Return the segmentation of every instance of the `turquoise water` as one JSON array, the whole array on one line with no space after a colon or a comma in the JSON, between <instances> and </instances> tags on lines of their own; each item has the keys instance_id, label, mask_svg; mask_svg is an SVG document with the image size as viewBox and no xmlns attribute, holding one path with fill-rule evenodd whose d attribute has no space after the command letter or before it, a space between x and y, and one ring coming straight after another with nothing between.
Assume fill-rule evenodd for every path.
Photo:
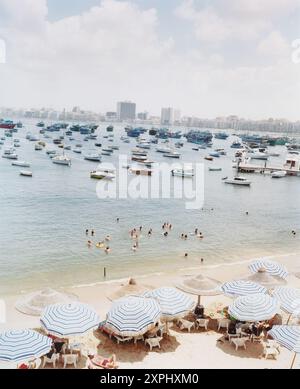
<instances>
[{"instance_id":1,"label":"turquoise water","mask_svg":"<svg viewBox=\"0 0 300 389\"><path fill-rule=\"evenodd\" d=\"M34 175L32 179L19 176L20 168L11 166L12 161L0 158L0 288L2 293L13 293L45 286L66 286L103 281L103 268L107 267L107 279L114 279L187 267L200 264L200 259L204 258L206 264L216 264L250 258L260 255L270 255L297 252L300 248L300 177L288 177L276 180L259 174L247 176L253 183L250 189L224 185L222 177L233 175L232 161L235 150L229 146L236 137L232 136L226 141L214 140L214 148L225 147L229 153L212 163L223 168L223 172L209 172L207 167L213 164L202 159L212 150L192 151L193 144L186 144L180 151L184 162L205 162L205 201L203 209L186 211L184 200L100 199L96 196L96 181L89 179L89 173L96 168L97 164L83 160L83 156L67 151L72 160L72 168L53 164L44 151L34 151L34 143L25 140L26 132L39 133L34 124L26 123L26 127L14 136L21 139L21 147L16 149L20 160L31 162L31 169ZM95 242L102 240L108 233L112 237L110 254L106 255L101 249L87 247L86 228L96 230ZM117 163L118 154L129 154L136 141L131 139L131 144L125 144L119 140L123 131L121 126L115 129L115 144L120 145L120 151L115 151L114 157L103 157L104 161ZM131 251L132 243L128 230L142 225L144 233L140 240L138 252ZM192 232L197 227L206 236L202 241L190 235L186 242L179 239L180 234ZM174 228L167 238L162 236L161 224L171 222ZM273 158L274 163L281 164L286 154L285 147L270 148L281 153L281 158ZM160 154L156 153L154 144L149 154L154 161L167 161ZM106 125L101 125L98 138L105 146L110 144L103 137ZM87 151L94 141L82 142ZM150 227L154 230L153 235L150 239L146 233ZM299 231L295 238L291 233L292 229ZM5 147L11 142L6 139L6 145L2 147L1 156ZM185 251L189 254L188 259L184 258ZM52 143L49 148L56 148ZM79 142L68 142L73 145ZM81 135L75 135L79 140Z\"/></svg>"}]
</instances>

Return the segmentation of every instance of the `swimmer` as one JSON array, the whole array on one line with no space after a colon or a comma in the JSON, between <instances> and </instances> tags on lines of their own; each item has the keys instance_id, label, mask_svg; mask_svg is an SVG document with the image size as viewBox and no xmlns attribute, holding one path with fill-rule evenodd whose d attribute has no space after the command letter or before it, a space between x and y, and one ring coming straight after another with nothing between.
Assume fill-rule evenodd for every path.
<instances>
[{"instance_id":1,"label":"swimmer","mask_svg":"<svg viewBox=\"0 0 300 389\"><path fill-rule=\"evenodd\" d=\"M95 235L95 231L93 229L91 232L91 236L94 236Z\"/></svg>"},{"instance_id":2,"label":"swimmer","mask_svg":"<svg viewBox=\"0 0 300 389\"><path fill-rule=\"evenodd\" d=\"M168 231L164 232L164 236L167 237L168 236L168 232L166 232Z\"/></svg>"},{"instance_id":3,"label":"swimmer","mask_svg":"<svg viewBox=\"0 0 300 389\"><path fill-rule=\"evenodd\" d=\"M246 215L249 215L249 213L250 212L246 211Z\"/></svg>"},{"instance_id":4,"label":"swimmer","mask_svg":"<svg viewBox=\"0 0 300 389\"><path fill-rule=\"evenodd\" d=\"M137 251L137 247L138 248L136 244L135 243L132 247L132 251Z\"/></svg>"},{"instance_id":5,"label":"swimmer","mask_svg":"<svg viewBox=\"0 0 300 389\"><path fill-rule=\"evenodd\" d=\"M86 230L86 235L90 234L89 233L89 230L87 228Z\"/></svg>"},{"instance_id":6,"label":"swimmer","mask_svg":"<svg viewBox=\"0 0 300 389\"><path fill-rule=\"evenodd\" d=\"M120 219L118 218L116 219L117 223L119 223Z\"/></svg>"},{"instance_id":7,"label":"swimmer","mask_svg":"<svg viewBox=\"0 0 300 389\"><path fill-rule=\"evenodd\" d=\"M171 231L173 227L172 224L169 224L169 228Z\"/></svg>"},{"instance_id":8,"label":"swimmer","mask_svg":"<svg viewBox=\"0 0 300 389\"><path fill-rule=\"evenodd\" d=\"M188 236L186 235L184 235L184 239L187 240L188 238Z\"/></svg>"},{"instance_id":9,"label":"swimmer","mask_svg":"<svg viewBox=\"0 0 300 389\"><path fill-rule=\"evenodd\" d=\"M140 233L142 231L143 227L141 225L139 228Z\"/></svg>"},{"instance_id":10,"label":"swimmer","mask_svg":"<svg viewBox=\"0 0 300 389\"><path fill-rule=\"evenodd\" d=\"M89 240L87 243L88 247L91 247L92 245L92 241Z\"/></svg>"},{"instance_id":11,"label":"swimmer","mask_svg":"<svg viewBox=\"0 0 300 389\"><path fill-rule=\"evenodd\" d=\"M109 246L108 245L105 249L106 254L108 254L111 250Z\"/></svg>"},{"instance_id":12,"label":"swimmer","mask_svg":"<svg viewBox=\"0 0 300 389\"><path fill-rule=\"evenodd\" d=\"M185 253L184 256L186 259L188 257L188 253Z\"/></svg>"},{"instance_id":13,"label":"swimmer","mask_svg":"<svg viewBox=\"0 0 300 389\"><path fill-rule=\"evenodd\" d=\"M152 236L152 230L151 228L148 232L148 236Z\"/></svg>"},{"instance_id":14,"label":"swimmer","mask_svg":"<svg viewBox=\"0 0 300 389\"><path fill-rule=\"evenodd\" d=\"M204 263L204 258L201 258L201 263Z\"/></svg>"},{"instance_id":15,"label":"swimmer","mask_svg":"<svg viewBox=\"0 0 300 389\"><path fill-rule=\"evenodd\" d=\"M195 230L195 234L197 237L198 233L198 228L196 228Z\"/></svg>"},{"instance_id":16,"label":"swimmer","mask_svg":"<svg viewBox=\"0 0 300 389\"><path fill-rule=\"evenodd\" d=\"M111 239L111 238L108 234L105 239L105 241L110 241Z\"/></svg>"},{"instance_id":17,"label":"swimmer","mask_svg":"<svg viewBox=\"0 0 300 389\"><path fill-rule=\"evenodd\" d=\"M184 239L184 234L182 232L181 237L181 239Z\"/></svg>"}]
</instances>

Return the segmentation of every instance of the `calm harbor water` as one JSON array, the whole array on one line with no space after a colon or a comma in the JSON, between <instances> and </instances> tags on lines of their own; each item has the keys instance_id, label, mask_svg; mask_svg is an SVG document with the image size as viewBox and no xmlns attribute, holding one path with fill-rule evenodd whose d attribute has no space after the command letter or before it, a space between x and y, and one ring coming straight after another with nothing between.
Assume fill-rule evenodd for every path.
<instances>
[{"instance_id":1,"label":"calm harbor water","mask_svg":"<svg viewBox=\"0 0 300 389\"><path fill-rule=\"evenodd\" d=\"M67 151L72 160L72 168L53 164L44 151L34 151L34 143L24 139L28 131L38 135L38 130L33 123L25 123L25 127L14 136L20 139L21 148L16 149L20 159L30 162L33 178L19 177L20 168L11 166L12 161L0 157L0 289L3 294L35 289L45 286L69 286L103 281L103 268L107 267L107 279L114 279L199 265L202 257L207 265L238 261L258 256L276 255L300 251L300 177L288 177L276 180L267 175L248 175L252 182L250 189L226 185L222 181L223 176L233 176L232 162L235 151L229 146L236 137L232 136L226 141L214 140L213 149L192 151L193 145L186 143L181 151L183 162L203 162L205 166L205 201L203 209L186 210L184 200L100 199L96 196L96 181L89 179L89 173L97 167L96 163L84 161L83 156ZM107 255L96 247L87 248L86 228L96 230L95 242L101 241L107 234L111 235L111 253ZM134 139L129 145L122 142L119 135L125 135L122 125L115 127L115 144L120 146L120 151L115 151L113 157L103 157L103 161L117 163L118 154L129 154L135 143ZM129 236L129 230L143 225L143 232L137 253L131 250L132 242ZM204 161L203 157L217 147L225 148L228 154L212 162ZM281 165L286 155L286 148L279 146L270 149L280 153L280 157L271 159L272 163ZM180 233L192 233L197 228L204 233L204 241L190 235L187 241L180 240ZM164 222L171 222L174 228L167 238L163 237L161 226ZM153 160L167 162L161 155L156 153L154 144L148 156ZM111 145L103 137L106 133L104 124L100 126L98 139L105 145ZM222 166L222 172L208 172L208 166ZM82 142L85 150L89 150L95 141ZM149 228L153 228L153 236L149 238L146 233ZM0 153L12 143L8 138ZM56 148L50 139L46 139L51 149ZM299 231L295 238L291 233L292 229ZM66 141L74 147L78 141ZM185 251L190 255L184 259ZM81 135L74 135L79 141ZM56 133L49 135L56 137Z\"/></svg>"}]
</instances>

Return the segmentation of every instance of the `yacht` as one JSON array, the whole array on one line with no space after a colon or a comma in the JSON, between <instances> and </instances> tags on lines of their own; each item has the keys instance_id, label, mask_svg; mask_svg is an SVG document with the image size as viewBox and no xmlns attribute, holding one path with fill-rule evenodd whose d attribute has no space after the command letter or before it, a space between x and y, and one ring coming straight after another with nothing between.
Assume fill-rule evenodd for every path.
<instances>
[{"instance_id":1,"label":"yacht","mask_svg":"<svg viewBox=\"0 0 300 389\"><path fill-rule=\"evenodd\" d=\"M16 162L12 162L12 166L25 167L30 167L30 164L28 162L22 161L14 161Z\"/></svg>"},{"instance_id":2,"label":"yacht","mask_svg":"<svg viewBox=\"0 0 300 389\"><path fill-rule=\"evenodd\" d=\"M231 179L226 178L225 180L224 178L224 182L227 184L243 186L250 186L252 182L247 179L242 177L235 177Z\"/></svg>"},{"instance_id":3,"label":"yacht","mask_svg":"<svg viewBox=\"0 0 300 389\"><path fill-rule=\"evenodd\" d=\"M274 178L282 178L286 176L287 175L286 171L275 171L271 173L271 177Z\"/></svg>"},{"instance_id":4,"label":"yacht","mask_svg":"<svg viewBox=\"0 0 300 389\"><path fill-rule=\"evenodd\" d=\"M55 164L63 165L67 166L71 166L71 159L69 158L65 155L58 155L60 156L56 156L52 158L52 162Z\"/></svg>"},{"instance_id":5,"label":"yacht","mask_svg":"<svg viewBox=\"0 0 300 389\"><path fill-rule=\"evenodd\" d=\"M89 161L96 162L101 162L102 158L100 157L102 156L97 153L89 153L84 156L84 159Z\"/></svg>"}]
</instances>

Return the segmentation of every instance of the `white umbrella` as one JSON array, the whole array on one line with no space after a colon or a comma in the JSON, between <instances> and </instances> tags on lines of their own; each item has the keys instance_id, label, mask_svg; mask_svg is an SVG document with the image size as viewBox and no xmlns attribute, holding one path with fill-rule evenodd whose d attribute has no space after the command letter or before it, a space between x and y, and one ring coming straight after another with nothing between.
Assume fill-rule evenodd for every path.
<instances>
[{"instance_id":1,"label":"white umbrella","mask_svg":"<svg viewBox=\"0 0 300 389\"><path fill-rule=\"evenodd\" d=\"M187 295L178 290L174 288L168 287L165 287L157 289L145 293L144 296L156 299L160 305L162 316L165 320L170 321L184 316L192 310L195 305L194 301Z\"/></svg>"},{"instance_id":2,"label":"white umbrella","mask_svg":"<svg viewBox=\"0 0 300 389\"><path fill-rule=\"evenodd\" d=\"M250 281L244 280L236 280L238 281L233 281L224 283L220 288L222 292L226 295L230 297L234 297L243 296L260 293L267 293L267 289L264 287L256 283Z\"/></svg>"},{"instance_id":3,"label":"white umbrella","mask_svg":"<svg viewBox=\"0 0 300 389\"><path fill-rule=\"evenodd\" d=\"M287 326L275 326L268 332L268 336L269 335L279 343L291 351L295 353L291 366L292 369L297 355L298 354L300 353L300 326L289 326L285 325Z\"/></svg>"},{"instance_id":4,"label":"white umbrella","mask_svg":"<svg viewBox=\"0 0 300 389\"><path fill-rule=\"evenodd\" d=\"M278 301L274 298L266 294L258 293L260 294L256 294L244 296L238 298L230 305L228 310L229 314L237 320L248 322L252 322L269 320L273 318L277 313L280 309Z\"/></svg>"},{"instance_id":5,"label":"white umbrella","mask_svg":"<svg viewBox=\"0 0 300 389\"><path fill-rule=\"evenodd\" d=\"M276 298L280 302L281 308L285 311L290 314L287 324L289 323L290 319L293 314L297 315L300 309L300 289L287 287L278 287L273 291L272 296Z\"/></svg>"},{"instance_id":6,"label":"white umbrella","mask_svg":"<svg viewBox=\"0 0 300 389\"><path fill-rule=\"evenodd\" d=\"M257 283L265 287L269 290L274 289L274 288L279 286L286 285L287 281L282 278L281 277L270 274L266 269L262 268L255 273L245 278L245 280L246 280Z\"/></svg>"},{"instance_id":7,"label":"white umbrella","mask_svg":"<svg viewBox=\"0 0 300 389\"><path fill-rule=\"evenodd\" d=\"M161 315L161 310L158 302L154 299L137 296L128 296L114 302L110 311L108 312L105 326L111 330L115 334L123 336L137 336L142 335L154 327L159 320Z\"/></svg>"},{"instance_id":8,"label":"white umbrella","mask_svg":"<svg viewBox=\"0 0 300 389\"><path fill-rule=\"evenodd\" d=\"M72 294L62 293L64 292L59 292L50 288L45 288L45 289L22 296L18 299L14 307L19 311L25 314L36 316L40 316L45 308L49 305L60 303L68 303L73 302L78 300L78 297Z\"/></svg>"},{"instance_id":9,"label":"white umbrella","mask_svg":"<svg viewBox=\"0 0 300 389\"><path fill-rule=\"evenodd\" d=\"M254 273L258 272L260 269L264 269L269 273L274 276L277 276L286 279L288 275L288 272L286 268L281 264L277 262L265 259L262 259L254 261L249 265L249 269Z\"/></svg>"},{"instance_id":10,"label":"white umbrella","mask_svg":"<svg viewBox=\"0 0 300 389\"><path fill-rule=\"evenodd\" d=\"M46 307L40 319L42 325L47 331L49 333L56 336L73 336L82 334L94 328L99 327L100 319L97 313L89 305L78 303L72 303L68 304L57 304Z\"/></svg>"},{"instance_id":11,"label":"white umbrella","mask_svg":"<svg viewBox=\"0 0 300 389\"><path fill-rule=\"evenodd\" d=\"M198 305L200 305L201 296L215 296L221 294L220 287L222 283L212 278L201 275L197 275L196 277L188 278L183 280L180 284L176 285L177 288L187 293L192 294L198 296Z\"/></svg>"},{"instance_id":12,"label":"white umbrella","mask_svg":"<svg viewBox=\"0 0 300 389\"><path fill-rule=\"evenodd\" d=\"M16 362L23 361L27 361L33 358L38 358L46 354L50 351L52 343L52 339L41 334L35 331L29 330L14 330L10 331L7 331L0 334L0 360L9 362L13 361Z\"/></svg>"}]
</instances>

